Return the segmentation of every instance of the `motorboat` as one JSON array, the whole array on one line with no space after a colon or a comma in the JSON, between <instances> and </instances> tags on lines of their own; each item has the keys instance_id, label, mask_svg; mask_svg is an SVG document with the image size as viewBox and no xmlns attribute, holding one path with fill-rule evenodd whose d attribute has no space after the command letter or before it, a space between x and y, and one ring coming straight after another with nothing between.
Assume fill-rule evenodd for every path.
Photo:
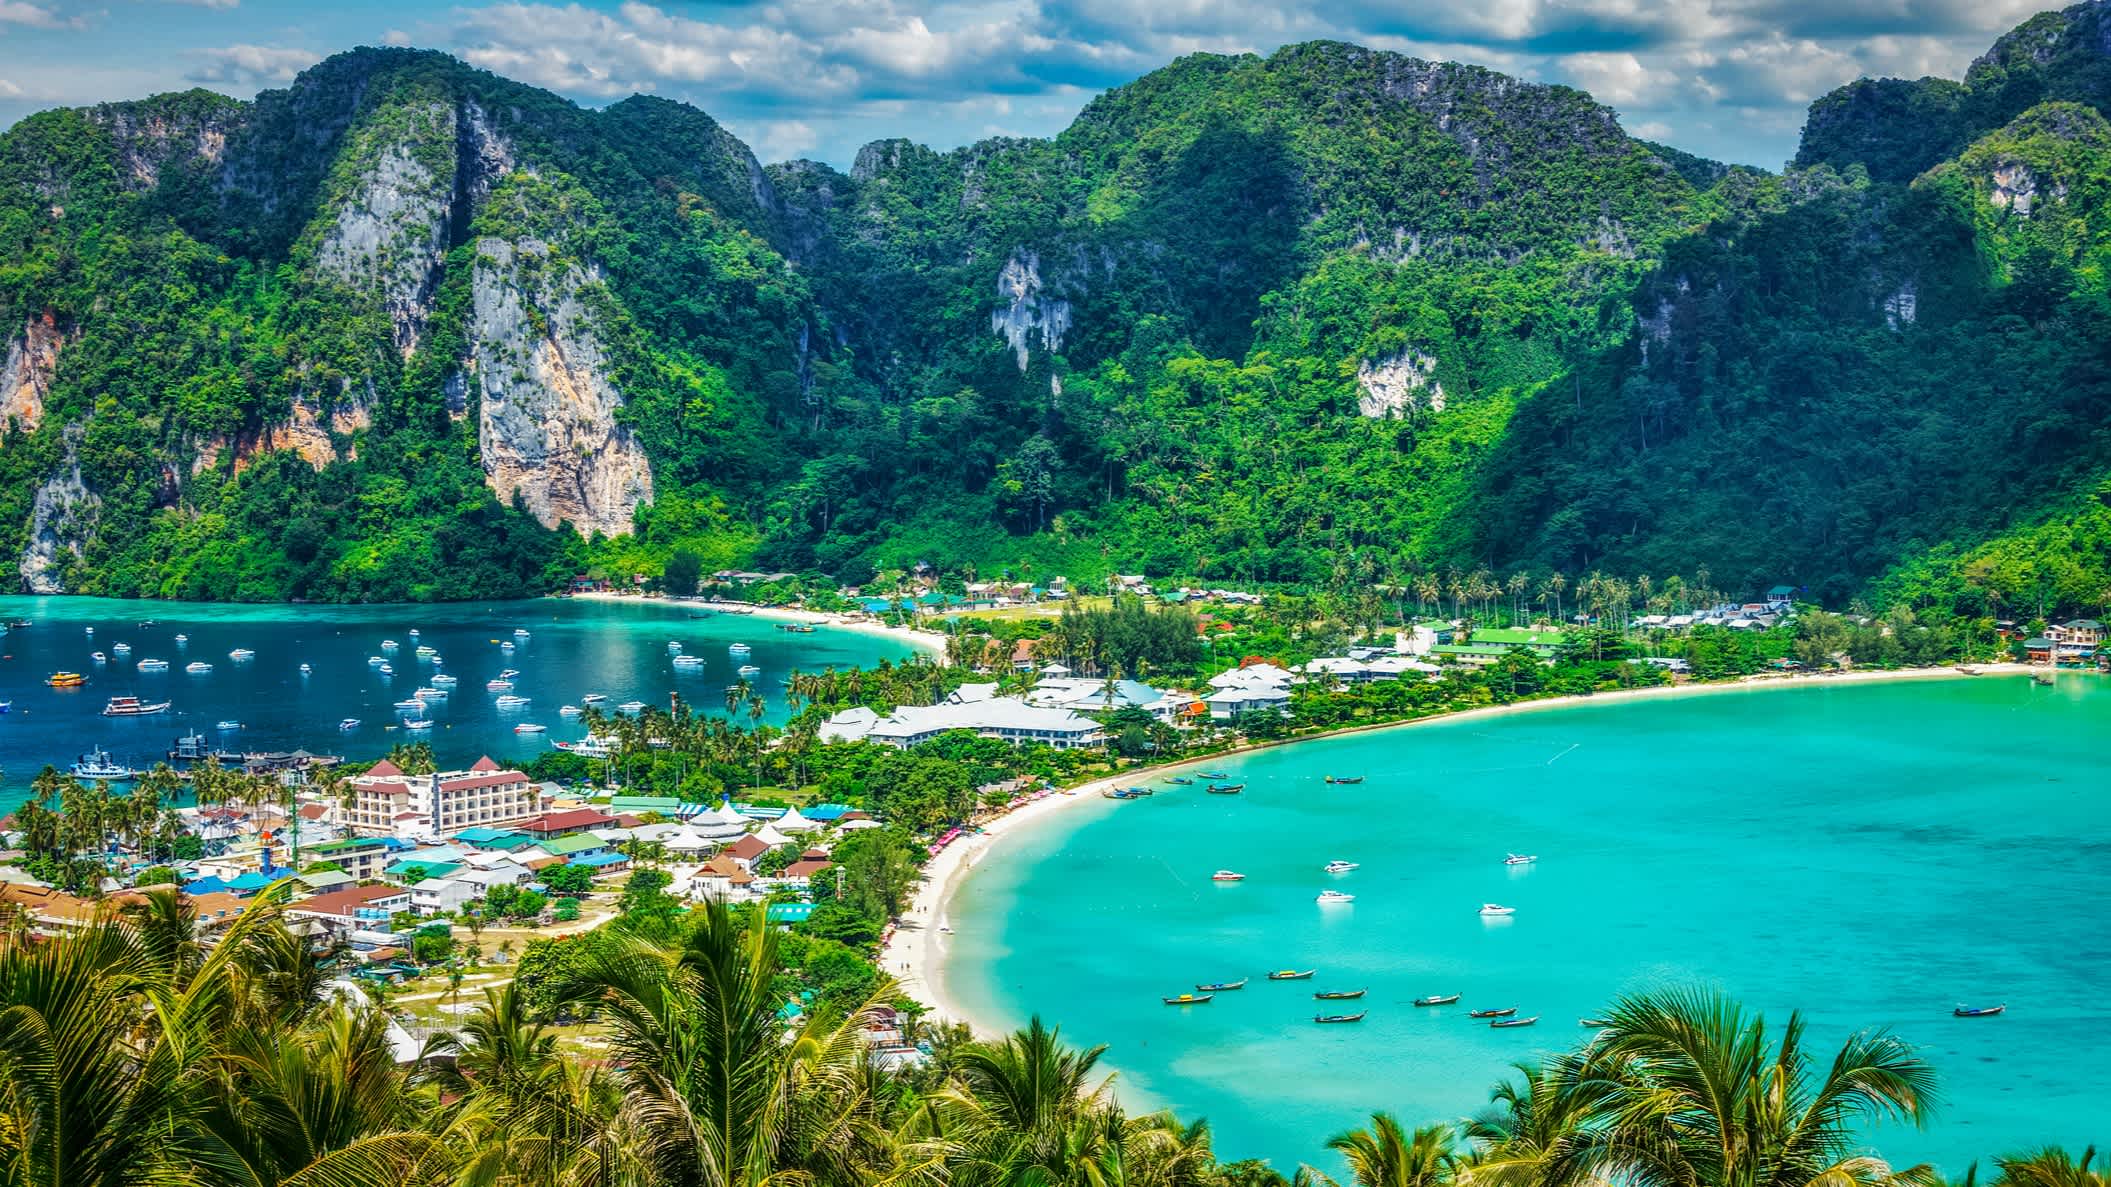
<instances>
[{"instance_id":1,"label":"motorboat","mask_svg":"<svg viewBox=\"0 0 2111 1187\"><path fill-rule=\"evenodd\" d=\"M85 635L92 636L95 634L95 628L92 626L88 626L84 628Z\"/></svg>"},{"instance_id":2,"label":"motorboat","mask_svg":"<svg viewBox=\"0 0 2111 1187\"><path fill-rule=\"evenodd\" d=\"M737 674L743 677L751 677L760 674L762 670L759 666L751 665L741 665L737 670Z\"/></svg>"},{"instance_id":3,"label":"motorboat","mask_svg":"<svg viewBox=\"0 0 2111 1187\"><path fill-rule=\"evenodd\" d=\"M338 724L339 731L350 731L355 730L361 725L361 720L353 717L348 717L341 720Z\"/></svg>"},{"instance_id":4,"label":"motorboat","mask_svg":"<svg viewBox=\"0 0 2111 1187\"><path fill-rule=\"evenodd\" d=\"M671 654L680 654L683 650L683 645L677 641L669 641L666 646L666 650Z\"/></svg>"},{"instance_id":5,"label":"motorboat","mask_svg":"<svg viewBox=\"0 0 2111 1187\"><path fill-rule=\"evenodd\" d=\"M1351 785L1362 784L1365 780L1364 776L1345 777L1329 775L1325 777L1324 782L1331 785Z\"/></svg>"},{"instance_id":6,"label":"motorboat","mask_svg":"<svg viewBox=\"0 0 2111 1187\"><path fill-rule=\"evenodd\" d=\"M216 722L216 729L223 731L237 731L243 728L242 722L236 720L228 719Z\"/></svg>"},{"instance_id":7,"label":"motorboat","mask_svg":"<svg viewBox=\"0 0 2111 1187\"><path fill-rule=\"evenodd\" d=\"M1534 864L1537 859L1536 855L1524 855L1512 853L1505 857L1504 864L1508 866L1522 866Z\"/></svg>"},{"instance_id":8,"label":"motorboat","mask_svg":"<svg viewBox=\"0 0 2111 1187\"><path fill-rule=\"evenodd\" d=\"M213 670L213 664L201 661L193 661L186 665L185 671L190 674L210 674Z\"/></svg>"},{"instance_id":9,"label":"motorboat","mask_svg":"<svg viewBox=\"0 0 2111 1187\"><path fill-rule=\"evenodd\" d=\"M1348 903L1354 900L1353 895L1331 889L1322 891L1316 898L1316 902L1322 905Z\"/></svg>"},{"instance_id":10,"label":"motorboat","mask_svg":"<svg viewBox=\"0 0 2111 1187\"><path fill-rule=\"evenodd\" d=\"M299 665L298 670L300 674L305 675L312 674L313 669L309 663L304 662Z\"/></svg>"},{"instance_id":11,"label":"motorboat","mask_svg":"<svg viewBox=\"0 0 2111 1187\"><path fill-rule=\"evenodd\" d=\"M586 694L581 697L581 704L586 705L598 704L604 702L609 698L604 694L594 693L592 694Z\"/></svg>"},{"instance_id":12,"label":"motorboat","mask_svg":"<svg viewBox=\"0 0 2111 1187\"><path fill-rule=\"evenodd\" d=\"M425 701L413 697L395 702L393 708L404 711L415 712L421 712L426 708Z\"/></svg>"},{"instance_id":13,"label":"motorboat","mask_svg":"<svg viewBox=\"0 0 2111 1187\"><path fill-rule=\"evenodd\" d=\"M1233 795L1240 794L1244 788L1245 784L1223 784L1213 783L1204 788L1208 794L1219 795Z\"/></svg>"},{"instance_id":14,"label":"motorboat","mask_svg":"<svg viewBox=\"0 0 2111 1187\"><path fill-rule=\"evenodd\" d=\"M545 732L546 727L540 724L523 722L516 725L513 732L523 735L530 734L539 734Z\"/></svg>"},{"instance_id":15,"label":"motorboat","mask_svg":"<svg viewBox=\"0 0 2111 1187\"><path fill-rule=\"evenodd\" d=\"M229 651L229 659L239 663L253 659L255 655L254 650L243 648L237 648Z\"/></svg>"},{"instance_id":16,"label":"motorboat","mask_svg":"<svg viewBox=\"0 0 2111 1187\"><path fill-rule=\"evenodd\" d=\"M104 665L107 661L107 656L102 651L96 651L91 653L91 661L97 665Z\"/></svg>"},{"instance_id":17,"label":"motorboat","mask_svg":"<svg viewBox=\"0 0 2111 1187\"><path fill-rule=\"evenodd\" d=\"M170 702L146 703L133 696L112 696L108 701L101 714L106 717L151 715L167 711L170 707Z\"/></svg>"},{"instance_id":18,"label":"motorboat","mask_svg":"<svg viewBox=\"0 0 2111 1187\"><path fill-rule=\"evenodd\" d=\"M424 660L430 660L436 657L437 654L436 649L428 645L421 645L416 648L414 653L417 658Z\"/></svg>"},{"instance_id":19,"label":"motorboat","mask_svg":"<svg viewBox=\"0 0 2111 1187\"><path fill-rule=\"evenodd\" d=\"M384 639L380 645L381 649L385 652L393 652L399 650L400 645L396 640L390 639Z\"/></svg>"},{"instance_id":20,"label":"motorboat","mask_svg":"<svg viewBox=\"0 0 2111 1187\"><path fill-rule=\"evenodd\" d=\"M1303 971L1287 970L1280 970L1267 974L1267 979L1273 981L1305 980L1310 979L1315 975L1317 969L1308 969Z\"/></svg>"},{"instance_id":21,"label":"motorboat","mask_svg":"<svg viewBox=\"0 0 2111 1187\"><path fill-rule=\"evenodd\" d=\"M169 661L156 658L146 658L138 662L136 666L138 671L147 673L168 671L170 667Z\"/></svg>"},{"instance_id":22,"label":"motorboat","mask_svg":"<svg viewBox=\"0 0 2111 1187\"><path fill-rule=\"evenodd\" d=\"M671 661L676 669L702 669L705 665L705 661L700 657L681 654L676 654Z\"/></svg>"},{"instance_id":23,"label":"motorboat","mask_svg":"<svg viewBox=\"0 0 2111 1187\"><path fill-rule=\"evenodd\" d=\"M502 652L510 654L516 650L515 644L509 640L501 641L499 645Z\"/></svg>"},{"instance_id":24,"label":"motorboat","mask_svg":"<svg viewBox=\"0 0 2111 1187\"><path fill-rule=\"evenodd\" d=\"M1479 909L1479 914L1484 917L1506 917L1513 916L1517 909L1495 904L1485 904Z\"/></svg>"},{"instance_id":25,"label":"motorboat","mask_svg":"<svg viewBox=\"0 0 2111 1187\"><path fill-rule=\"evenodd\" d=\"M408 631L408 636L412 638L419 638L421 633L418 628L413 628Z\"/></svg>"},{"instance_id":26,"label":"motorboat","mask_svg":"<svg viewBox=\"0 0 2111 1187\"><path fill-rule=\"evenodd\" d=\"M88 753L80 757L70 768L70 774L76 778L116 781L128 781L136 778L136 772L114 761L108 753L99 747L95 747Z\"/></svg>"},{"instance_id":27,"label":"motorboat","mask_svg":"<svg viewBox=\"0 0 2111 1187\"><path fill-rule=\"evenodd\" d=\"M582 716L584 711L579 706L571 705L563 705L558 711L560 716L570 718Z\"/></svg>"},{"instance_id":28,"label":"motorboat","mask_svg":"<svg viewBox=\"0 0 2111 1187\"><path fill-rule=\"evenodd\" d=\"M1490 1022L1489 1026L1495 1029L1528 1027L1534 1025L1539 1020L1537 1015L1526 1018L1514 1018L1500 1019Z\"/></svg>"},{"instance_id":29,"label":"motorboat","mask_svg":"<svg viewBox=\"0 0 2111 1187\"><path fill-rule=\"evenodd\" d=\"M429 682L433 687L442 688L452 688L458 685L459 679L451 674L437 673L430 677Z\"/></svg>"},{"instance_id":30,"label":"motorboat","mask_svg":"<svg viewBox=\"0 0 2111 1187\"><path fill-rule=\"evenodd\" d=\"M449 695L447 691L432 687L424 687L417 690L412 694L413 698L422 701L435 701L447 699Z\"/></svg>"},{"instance_id":31,"label":"motorboat","mask_svg":"<svg viewBox=\"0 0 2111 1187\"><path fill-rule=\"evenodd\" d=\"M623 703L617 707L620 712L631 715L642 713L647 707L644 702L634 700Z\"/></svg>"},{"instance_id":32,"label":"motorboat","mask_svg":"<svg viewBox=\"0 0 2111 1187\"><path fill-rule=\"evenodd\" d=\"M1318 1024L1344 1024L1361 1022L1367 1015L1368 1011L1363 1011L1352 1014L1315 1015L1313 1021Z\"/></svg>"},{"instance_id":33,"label":"motorboat","mask_svg":"<svg viewBox=\"0 0 2111 1187\"><path fill-rule=\"evenodd\" d=\"M506 668L501 670L498 674L498 679L509 680L513 679L521 674L518 669Z\"/></svg>"},{"instance_id":34,"label":"motorboat","mask_svg":"<svg viewBox=\"0 0 2111 1187\"><path fill-rule=\"evenodd\" d=\"M117 642L112 645L111 650L112 654L120 656L128 655L132 649L128 643L122 642Z\"/></svg>"},{"instance_id":35,"label":"motorboat","mask_svg":"<svg viewBox=\"0 0 2111 1187\"><path fill-rule=\"evenodd\" d=\"M1330 874L1337 874L1346 873L1360 868L1360 863L1340 860L1328 862L1323 868L1324 872Z\"/></svg>"},{"instance_id":36,"label":"motorboat","mask_svg":"<svg viewBox=\"0 0 2111 1187\"><path fill-rule=\"evenodd\" d=\"M1953 1016L1961 1018L1994 1016L2002 1014L2006 1008L2005 1004L1988 1007L1971 1007L1960 1004L1953 1011Z\"/></svg>"},{"instance_id":37,"label":"motorboat","mask_svg":"<svg viewBox=\"0 0 2111 1187\"><path fill-rule=\"evenodd\" d=\"M1368 991L1366 987L1354 990L1342 991L1326 991L1314 992L1313 997L1317 1000L1352 1000L1364 998Z\"/></svg>"},{"instance_id":38,"label":"motorboat","mask_svg":"<svg viewBox=\"0 0 2111 1187\"><path fill-rule=\"evenodd\" d=\"M1242 990L1248 982L1248 978L1242 978L1236 981L1196 985L1197 992L1211 993Z\"/></svg>"},{"instance_id":39,"label":"motorboat","mask_svg":"<svg viewBox=\"0 0 2111 1187\"><path fill-rule=\"evenodd\" d=\"M504 692L512 689L514 685L510 680L500 679L494 679L487 682L485 686L487 690Z\"/></svg>"},{"instance_id":40,"label":"motorboat","mask_svg":"<svg viewBox=\"0 0 2111 1187\"><path fill-rule=\"evenodd\" d=\"M1513 1016L1517 1013L1517 1007L1513 1007L1494 1009L1480 1009L1469 1011L1468 1017L1476 1020L1505 1018Z\"/></svg>"},{"instance_id":41,"label":"motorboat","mask_svg":"<svg viewBox=\"0 0 2111 1187\"><path fill-rule=\"evenodd\" d=\"M370 656L366 661L368 666L377 668L381 666L386 662L382 656Z\"/></svg>"},{"instance_id":42,"label":"motorboat","mask_svg":"<svg viewBox=\"0 0 2111 1187\"><path fill-rule=\"evenodd\" d=\"M1229 870L1220 869L1211 876L1213 881L1220 882L1236 882L1243 881L1246 875Z\"/></svg>"},{"instance_id":43,"label":"motorboat","mask_svg":"<svg viewBox=\"0 0 2111 1187\"><path fill-rule=\"evenodd\" d=\"M46 681L49 686L57 688L79 687L85 683L85 677L78 673L61 671L52 674Z\"/></svg>"},{"instance_id":44,"label":"motorboat","mask_svg":"<svg viewBox=\"0 0 2111 1187\"><path fill-rule=\"evenodd\" d=\"M378 673L384 676L391 676L394 672L393 665L384 661L377 669Z\"/></svg>"},{"instance_id":45,"label":"motorboat","mask_svg":"<svg viewBox=\"0 0 2111 1187\"><path fill-rule=\"evenodd\" d=\"M499 709L516 708L530 704L530 698L508 694L499 696L494 703Z\"/></svg>"},{"instance_id":46,"label":"motorboat","mask_svg":"<svg viewBox=\"0 0 2111 1187\"><path fill-rule=\"evenodd\" d=\"M419 717L405 720L402 724L406 730L417 731L430 730L433 726L432 719Z\"/></svg>"},{"instance_id":47,"label":"motorboat","mask_svg":"<svg viewBox=\"0 0 2111 1187\"><path fill-rule=\"evenodd\" d=\"M525 628L515 628L512 633L515 638L524 639L531 637L531 632Z\"/></svg>"},{"instance_id":48,"label":"motorboat","mask_svg":"<svg viewBox=\"0 0 2111 1187\"><path fill-rule=\"evenodd\" d=\"M1446 995L1431 995L1415 999L1412 1004L1417 1007L1430 1007L1456 1004L1461 998L1460 994L1455 993Z\"/></svg>"},{"instance_id":49,"label":"motorboat","mask_svg":"<svg viewBox=\"0 0 2111 1187\"><path fill-rule=\"evenodd\" d=\"M12 700L0 700L0 714L5 714L10 712L12 708Z\"/></svg>"},{"instance_id":50,"label":"motorboat","mask_svg":"<svg viewBox=\"0 0 2111 1187\"><path fill-rule=\"evenodd\" d=\"M556 741L552 744L559 749L582 757L593 758L604 758L612 756L616 752L608 739L592 737L575 742Z\"/></svg>"},{"instance_id":51,"label":"motorboat","mask_svg":"<svg viewBox=\"0 0 2111 1187\"><path fill-rule=\"evenodd\" d=\"M187 634L179 633L173 637L173 641L179 646L186 645L189 640Z\"/></svg>"},{"instance_id":52,"label":"motorboat","mask_svg":"<svg viewBox=\"0 0 2111 1187\"><path fill-rule=\"evenodd\" d=\"M738 656L745 656L751 654L752 649L748 644L738 642L728 645L728 652L733 655Z\"/></svg>"},{"instance_id":53,"label":"motorboat","mask_svg":"<svg viewBox=\"0 0 2111 1187\"><path fill-rule=\"evenodd\" d=\"M1198 1004L1205 1004L1213 1000L1213 994L1205 993L1183 993L1162 998L1163 1003L1170 1006L1184 1006Z\"/></svg>"}]
</instances>

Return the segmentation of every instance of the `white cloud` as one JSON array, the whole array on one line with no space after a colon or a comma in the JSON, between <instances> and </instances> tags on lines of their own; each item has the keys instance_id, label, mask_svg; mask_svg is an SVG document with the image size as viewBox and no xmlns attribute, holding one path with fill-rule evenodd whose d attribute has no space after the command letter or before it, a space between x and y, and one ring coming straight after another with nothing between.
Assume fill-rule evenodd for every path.
<instances>
[{"instance_id":1,"label":"white cloud","mask_svg":"<svg viewBox=\"0 0 2111 1187\"><path fill-rule=\"evenodd\" d=\"M19 0L0 0L0 24L13 24L32 28L55 29L77 24L77 20L62 17L55 11L48 7Z\"/></svg>"},{"instance_id":2,"label":"white cloud","mask_svg":"<svg viewBox=\"0 0 2111 1187\"><path fill-rule=\"evenodd\" d=\"M189 51L199 63L184 75L192 82L235 86L290 82L300 71L320 60L321 55L305 49L240 44L232 46Z\"/></svg>"},{"instance_id":3,"label":"white cloud","mask_svg":"<svg viewBox=\"0 0 2111 1187\"><path fill-rule=\"evenodd\" d=\"M241 0L170 0L175 3L217 10L231 10L239 7Z\"/></svg>"},{"instance_id":4,"label":"white cloud","mask_svg":"<svg viewBox=\"0 0 2111 1187\"><path fill-rule=\"evenodd\" d=\"M25 92L19 85L8 79L0 78L0 97L21 97Z\"/></svg>"},{"instance_id":5,"label":"white cloud","mask_svg":"<svg viewBox=\"0 0 2111 1187\"><path fill-rule=\"evenodd\" d=\"M400 29L392 28L385 31L382 39L384 45L395 47L407 47L413 45L413 39L409 33Z\"/></svg>"}]
</instances>

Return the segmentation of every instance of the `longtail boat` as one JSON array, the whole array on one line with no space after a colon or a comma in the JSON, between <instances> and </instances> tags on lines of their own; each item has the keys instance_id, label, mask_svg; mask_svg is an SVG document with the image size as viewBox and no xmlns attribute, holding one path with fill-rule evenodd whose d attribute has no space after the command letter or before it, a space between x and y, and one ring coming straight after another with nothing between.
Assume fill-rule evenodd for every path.
<instances>
[{"instance_id":1,"label":"longtail boat","mask_svg":"<svg viewBox=\"0 0 2111 1187\"><path fill-rule=\"evenodd\" d=\"M1417 1007L1429 1007L1454 1004L1460 1000L1461 995L1455 993L1447 995L1434 995L1415 999L1413 1005Z\"/></svg>"},{"instance_id":2,"label":"longtail boat","mask_svg":"<svg viewBox=\"0 0 2111 1187\"><path fill-rule=\"evenodd\" d=\"M1534 1025L1538 1020L1537 1016L1519 1019L1512 1018L1500 1019L1490 1022L1490 1028L1507 1028L1528 1027Z\"/></svg>"},{"instance_id":3,"label":"longtail boat","mask_svg":"<svg viewBox=\"0 0 2111 1187\"><path fill-rule=\"evenodd\" d=\"M1213 998L1213 994L1207 993L1184 993L1174 996L1167 996L1162 998L1163 1003L1170 1006L1182 1006L1209 1003Z\"/></svg>"},{"instance_id":4,"label":"longtail boat","mask_svg":"<svg viewBox=\"0 0 2111 1187\"><path fill-rule=\"evenodd\" d=\"M1209 993L1242 990L1248 982L1247 977L1236 981L1196 985L1197 992Z\"/></svg>"},{"instance_id":5,"label":"longtail boat","mask_svg":"<svg viewBox=\"0 0 2111 1187\"><path fill-rule=\"evenodd\" d=\"M1353 1014L1315 1015L1313 1021L1319 1024L1336 1024L1361 1022L1367 1015L1367 1010Z\"/></svg>"},{"instance_id":6,"label":"longtail boat","mask_svg":"<svg viewBox=\"0 0 2111 1187\"><path fill-rule=\"evenodd\" d=\"M2007 1009L2005 1004L1988 1007L1970 1007L1960 1004L1953 1011L1953 1016L1962 1018L1969 1017L1984 1017L2000 1015Z\"/></svg>"},{"instance_id":7,"label":"longtail boat","mask_svg":"<svg viewBox=\"0 0 2111 1187\"><path fill-rule=\"evenodd\" d=\"M1303 980L1312 978L1316 974L1316 969L1308 969L1302 971L1284 970L1267 973L1268 980L1273 981Z\"/></svg>"},{"instance_id":8,"label":"longtail boat","mask_svg":"<svg viewBox=\"0 0 2111 1187\"><path fill-rule=\"evenodd\" d=\"M1358 989L1351 991L1327 991L1315 992L1313 996L1318 1000L1347 1000L1360 999L1366 995L1368 989Z\"/></svg>"},{"instance_id":9,"label":"longtail boat","mask_svg":"<svg viewBox=\"0 0 2111 1187\"><path fill-rule=\"evenodd\" d=\"M1499 1009L1484 1009L1469 1011L1469 1017L1475 1019L1488 1019L1505 1018L1513 1016L1517 1013L1517 1006Z\"/></svg>"},{"instance_id":10,"label":"longtail boat","mask_svg":"<svg viewBox=\"0 0 2111 1187\"><path fill-rule=\"evenodd\" d=\"M1351 785L1362 784L1365 780L1364 776L1342 777L1329 775L1325 777L1324 783L1332 785Z\"/></svg>"}]
</instances>

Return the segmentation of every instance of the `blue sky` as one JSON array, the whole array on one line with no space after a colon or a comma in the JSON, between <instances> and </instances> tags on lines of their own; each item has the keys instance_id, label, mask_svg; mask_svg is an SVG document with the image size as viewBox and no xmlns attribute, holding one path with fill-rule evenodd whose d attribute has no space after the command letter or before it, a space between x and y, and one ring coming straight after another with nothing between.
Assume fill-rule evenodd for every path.
<instances>
[{"instance_id":1,"label":"blue sky","mask_svg":"<svg viewBox=\"0 0 2111 1187\"><path fill-rule=\"evenodd\" d=\"M845 166L862 142L903 135L944 149L993 135L1048 135L1061 129L1094 94L1190 52L1267 52L1285 43L1329 37L1579 86L1617 109L1629 131L1716 158L1776 168L1792 153L1807 103L1857 75L1956 76L1995 36L2046 5L2032 0L1262 0L991 0L971 4L873 0L617 0L443 4L400 2L332 4L286 0L0 0L0 125L35 111L202 85L242 97L283 83L322 56L363 43L441 48L494 71L597 105L640 91L692 102L730 126L769 161L804 155Z\"/></svg>"}]
</instances>

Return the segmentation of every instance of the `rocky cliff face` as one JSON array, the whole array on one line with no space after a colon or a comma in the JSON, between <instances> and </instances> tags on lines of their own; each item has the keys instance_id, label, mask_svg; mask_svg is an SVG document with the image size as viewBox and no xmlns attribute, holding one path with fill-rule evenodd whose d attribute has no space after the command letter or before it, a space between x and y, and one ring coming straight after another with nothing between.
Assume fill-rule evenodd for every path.
<instances>
[{"instance_id":1,"label":"rocky cliff face","mask_svg":"<svg viewBox=\"0 0 2111 1187\"><path fill-rule=\"evenodd\" d=\"M1364 360L1359 363L1357 378L1359 388L1358 407L1360 415L1368 418L1383 419L1397 416L1411 418L1422 406L1438 414L1444 410L1446 397L1442 385L1435 380L1436 357L1411 349L1404 349L1383 358Z\"/></svg>"},{"instance_id":2,"label":"rocky cliff face","mask_svg":"<svg viewBox=\"0 0 2111 1187\"><path fill-rule=\"evenodd\" d=\"M519 496L524 507L547 528L566 522L582 533L628 534L636 507L652 500L652 474L641 446L615 416L622 405L592 306L599 277L556 256L546 244L530 240L518 244L489 238L478 241L473 290L471 374L478 399L478 441L488 485L502 502Z\"/></svg>"},{"instance_id":3,"label":"rocky cliff face","mask_svg":"<svg viewBox=\"0 0 2111 1187\"><path fill-rule=\"evenodd\" d=\"M7 341L4 362L0 362L0 427L11 422L17 432L33 433L40 424L62 340L55 318L47 314L26 321L21 333Z\"/></svg>"},{"instance_id":4,"label":"rocky cliff face","mask_svg":"<svg viewBox=\"0 0 2111 1187\"><path fill-rule=\"evenodd\" d=\"M23 589L30 594L58 594L66 592L62 578L63 568L70 559L78 559L96 527L102 501L86 486L74 449L79 436L78 427L68 426L66 454L58 470L35 492L28 543L17 564Z\"/></svg>"},{"instance_id":5,"label":"rocky cliff face","mask_svg":"<svg viewBox=\"0 0 2111 1187\"><path fill-rule=\"evenodd\" d=\"M1027 369L1031 349L1037 346L1051 353L1060 351L1071 324L1072 309L1069 301L1044 294L1038 254L1028 251L1014 252L997 276L995 287L998 302L991 312L991 329L1004 339L1014 353L1021 373Z\"/></svg>"}]
</instances>

